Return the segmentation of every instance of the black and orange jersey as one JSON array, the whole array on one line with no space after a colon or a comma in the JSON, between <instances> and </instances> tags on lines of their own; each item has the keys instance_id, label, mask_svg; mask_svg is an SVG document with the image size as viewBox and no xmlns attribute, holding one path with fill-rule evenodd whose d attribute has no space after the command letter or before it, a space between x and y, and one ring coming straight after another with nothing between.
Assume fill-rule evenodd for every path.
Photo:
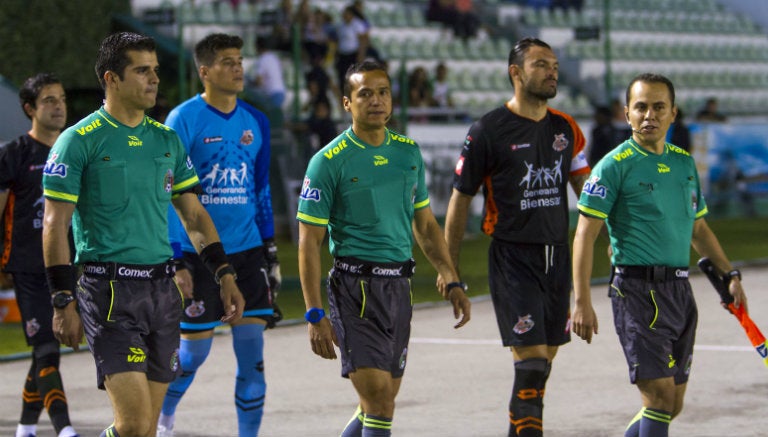
<instances>
[{"instance_id":1,"label":"black and orange jersey","mask_svg":"<svg viewBox=\"0 0 768 437\"><path fill-rule=\"evenodd\" d=\"M42 188L42 173L51 148L26 134L0 147L0 190L9 190L8 197L3 217L3 239L2 270L10 272L44 273L42 250L42 231L44 199Z\"/></svg>"},{"instance_id":2,"label":"black and orange jersey","mask_svg":"<svg viewBox=\"0 0 768 437\"><path fill-rule=\"evenodd\" d=\"M467 195L475 195L482 185L485 199L482 231L498 240L515 243L564 245L568 243L568 180L571 175L588 174L590 170L584 154L585 138L577 124L569 115L550 108L543 119L536 121L517 115L504 106L489 112L471 126L464 142L460 158L455 168L454 188Z\"/></svg>"}]
</instances>

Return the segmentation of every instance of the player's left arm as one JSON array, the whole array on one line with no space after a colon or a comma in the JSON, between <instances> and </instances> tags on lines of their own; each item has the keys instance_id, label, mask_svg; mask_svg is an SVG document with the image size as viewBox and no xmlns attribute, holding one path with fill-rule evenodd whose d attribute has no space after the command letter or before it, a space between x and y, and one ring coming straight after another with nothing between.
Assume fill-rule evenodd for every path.
<instances>
[{"instance_id":1,"label":"player's left arm","mask_svg":"<svg viewBox=\"0 0 768 437\"><path fill-rule=\"evenodd\" d=\"M447 283L456 282L460 280L452 261L441 229L432 212L431 207L427 206L415 211L412 229L417 243L429 261ZM454 328L458 328L466 324L470 319L471 304L465 293L463 288L454 286L450 289L439 290L444 297L450 300L453 306L455 319L461 314L462 318Z\"/></svg>"},{"instance_id":2,"label":"player's left arm","mask_svg":"<svg viewBox=\"0 0 768 437\"><path fill-rule=\"evenodd\" d=\"M730 272L733 268L716 236L706 222L704 218L695 219L691 243L693 247L700 256L709 258L718 269L723 272ZM747 303L747 299L742 287L741 282L738 277L732 277L729 286L729 291L734 298L734 304L737 308L744 304L744 308L748 313Z\"/></svg>"}]
</instances>

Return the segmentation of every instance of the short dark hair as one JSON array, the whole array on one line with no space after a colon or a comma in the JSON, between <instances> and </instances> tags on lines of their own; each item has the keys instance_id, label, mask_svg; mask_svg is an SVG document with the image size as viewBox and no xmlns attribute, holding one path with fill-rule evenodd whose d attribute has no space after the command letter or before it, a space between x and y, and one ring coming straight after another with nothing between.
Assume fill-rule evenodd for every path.
<instances>
[{"instance_id":1,"label":"short dark hair","mask_svg":"<svg viewBox=\"0 0 768 437\"><path fill-rule=\"evenodd\" d=\"M509 53L508 60L508 65L514 65L522 66L525 55L530 47L535 46L543 47L547 49L551 50L551 46L537 38L531 37L527 37L517 41Z\"/></svg>"},{"instance_id":2,"label":"short dark hair","mask_svg":"<svg viewBox=\"0 0 768 437\"><path fill-rule=\"evenodd\" d=\"M630 82L626 90L626 105L629 105L631 89L636 82L653 83L661 83L667 86L670 96L672 106L675 106L675 93L674 86L670 79L660 74L652 73L643 73L634 77Z\"/></svg>"},{"instance_id":3,"label":"short dark hair","mask_svg":"<svg viewBox=\"0 0 768 437\"><path fill-rule=\"evenodd\" d=\"M36 108L36 101L43 87L52 84L61 84L61 81L52 73L39 73L27 79L19 90L19 98L22 109L27 117L31 119L24 108L24 104L29 104L32 108Z\"/></svg>"},{"instance_id":4,"label":"short dark hair","mask_svg":"<svg viewBox=\"0 0 768 437\"><path fill-rule=\"evenodd\" d=\"M104 79L104 74L108 71L115 72L122 81L125 69L129 65L130 61L126 53L130 50L155 52L157 47L153 38L131 32L121 32L110 35L103 40L99 49L95 66L95 71L102 88L106 89L106 83Z\"/></svg>"},{"instance_id":5,"label":"short dark hair","mask_svg":"<svg viewBox=\"0 0 768 437\"><path fill-rule=\"evenodd\" d=\"M220 33L215 33L207 36L201 40L195 45L194 54L195 62L198 69L201 66L209 66L213 64L216 58L217 51L233 48L242 49L243 45L243 40L239 36Z\"/></svg>"},{"instance_id":6,"label":"short dark hair","mask_svg":"<svg viewBox=\"0 0 768 437\"><path fill-rule=\"evenodd\" d=\"M385 73L390 84L391 84L391 79L384 64L374 60L365 60L361 62L352 64L346 71L343 90L346 97L351 97L351 86L349 81L351 76L357 73L372 71L381 71Z\"/></svg>"}]
</instances>

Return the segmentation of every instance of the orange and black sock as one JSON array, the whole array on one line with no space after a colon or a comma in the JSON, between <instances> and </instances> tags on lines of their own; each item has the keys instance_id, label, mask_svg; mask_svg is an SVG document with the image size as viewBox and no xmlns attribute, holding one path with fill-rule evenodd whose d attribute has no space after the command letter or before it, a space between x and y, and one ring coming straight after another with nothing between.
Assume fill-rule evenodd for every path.
<instances>
[{"instance_id":1,"label":"orange and black sock","mask_svg":"<svg viewBox=\"0 0 768 437\"><path fill-rule=\"evenodd\" d=\"M551 369L551 364L544 358L534 358L515 362L515 376L513 390L509 406L509 417L510 425L508 437L543 437L543 399L546 382Z\"/></svg>"}]
</instances>

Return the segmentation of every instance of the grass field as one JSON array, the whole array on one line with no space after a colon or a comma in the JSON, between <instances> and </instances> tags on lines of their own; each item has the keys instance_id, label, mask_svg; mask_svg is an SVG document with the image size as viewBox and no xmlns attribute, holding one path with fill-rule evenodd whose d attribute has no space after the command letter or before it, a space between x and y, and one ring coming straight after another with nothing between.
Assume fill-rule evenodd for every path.
<instances>
[{"instance_id":1,"label":"grass field","mask_svg":"<svg viewBox=\"0 0 768 437\"><path fill-rule=\"evenodd\" d=\"M713 229L731 260L736 261L765 260L768 256L768 240L765 229L765 218L753 219L726 219L709 221L709 225ZM297 248L290 240L277 241L280 249L281 270L284 278L283 287L279 294L278 302L285 315L285 319L302 319L305 309L298 279ZM467 238L462 249L461 264L462 279L468 284L470 296L488 294L487 275L487 250L489 238L483 235L474 235ZM413 281L415 291L414 298L416 303L429 302L441 300L434 286L436 272L418 249L413 253L418 266ZM0 324L0 357L27 352L31 349L26 346L22 329L19 324ZM592 278L606 278L609 274L609 263L606 257L602 263L597 255ZM606 254L607 239L600 237L597 242L595 254ZM323 266L330 266L331 258L326 249L323 253ZM695 265L698 257L692 250L691 265Z\"/></svg>"}]
</instances>

